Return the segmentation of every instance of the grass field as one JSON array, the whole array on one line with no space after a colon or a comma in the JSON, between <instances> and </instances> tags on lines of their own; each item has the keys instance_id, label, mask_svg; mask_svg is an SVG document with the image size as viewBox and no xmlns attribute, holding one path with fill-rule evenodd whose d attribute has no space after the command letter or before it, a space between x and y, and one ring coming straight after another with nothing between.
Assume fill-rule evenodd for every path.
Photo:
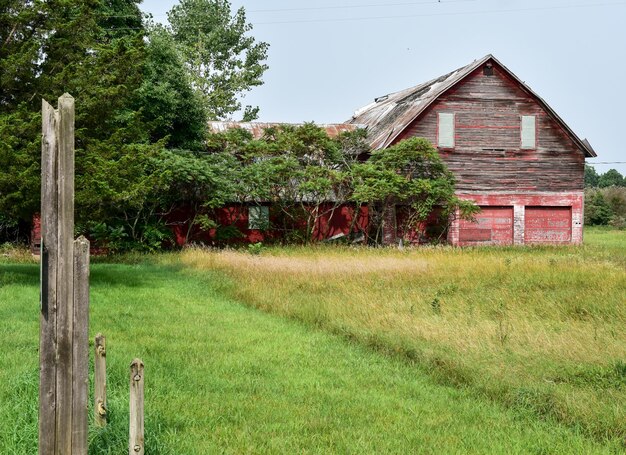
<instances>
[{"instance_id":1,"label":"grass field","mask_svg":"<svg viewBox=\"0 0 626 455\"><path fill-rule=\"evenodd\" d=\"M90 427L90 454L127 452L128 364L136 355L146 362L146 418L147 454L275 453L621 453L626 403L626 355L625 351L626 233L594 231L587 236L588 244L580 248L487 249L483 250L424 249L415 251L355 250L345 248L269 249L256 256L243 252L188 251L182 254L132 259L128 264L92 264L90 333L101 331L107 335L110 424L105 430ZM0 260L0 454L35 454L37 441L38 331L38 266L26 257Z\"/></svg>"},{"instance_id":2,"label":"grass field","mask_svg":"<svg viewBox=\"0 0 626 455\"><path fill-rule=\"evenodd\" d=\"M305 248L270 249L257 257L233 251L219 252L187 251L183 257L185 263L196 268L218 270L231 278L229 293L233 298L265 311L290 317L415 363L441 383L464 388L513 408L529 410L539 417L559 421L598 440L618 441L626 436L626 231L589 230L583 247L549 247L473 249L430 248L413 250L370 250L343 248Z\"/></svg>"}]
</instances>

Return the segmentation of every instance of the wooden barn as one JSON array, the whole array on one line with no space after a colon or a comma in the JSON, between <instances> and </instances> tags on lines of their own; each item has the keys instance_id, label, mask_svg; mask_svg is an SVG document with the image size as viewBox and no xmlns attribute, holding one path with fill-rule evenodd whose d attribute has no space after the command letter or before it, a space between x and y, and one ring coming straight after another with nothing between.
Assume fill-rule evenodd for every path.
<instances>
[{"instance_id":1,"label":"wooden barn","mask_svg":"<svg viewBox=\"0 0 626 455\"><path fill-rule=\"evenodd\" d=\"M580 139L547 103L491 54L483 58L434 80L397 92L378 97L370 104L358 110L347 123L366 127L372 149L383 149L409 137L424 137L431 141L457 179L457 196L474 202L482 208L475 221L454 221L448 232L448 241L455 245L516 245L528 243L579 244L583 239L584 181L584 158L597 156L588 141ZM391 243L397 233L391 232L384 235Z\"/></svg>"}]
</instances>

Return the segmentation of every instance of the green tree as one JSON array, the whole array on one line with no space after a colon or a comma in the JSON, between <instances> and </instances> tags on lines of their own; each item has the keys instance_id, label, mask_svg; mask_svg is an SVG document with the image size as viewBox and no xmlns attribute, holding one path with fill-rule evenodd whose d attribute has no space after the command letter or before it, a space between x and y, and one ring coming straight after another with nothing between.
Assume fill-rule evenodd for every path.
<instances>
[{"instance_id":1,"label":"green tree","mask_svg":"<svg viewBox=\"0 0 626 455\"><path fill-rule=\"evenodd\" d=\"M189 72L185 69L183 57L171 35L166 29L158 25L152 25L149 29L143 80L139 88L137 101L142 113L142 117L149 126L151 140L156 141L166 138L168 147L199 151L203 149L207 131L207 109L200 94L192 86L192 82Z\"/></svg>"},{"instance_id":2,"label":"green tree","mask_svg":"<svg viewBox=\"0 0 626 455\"><path fill-rule=\"evenodd\" d=\"M400 219L396 218L400 224L397 228L404 235L418 229L418 225L434 213L438 213L439 221L447 225L453 218L458 208L462 218L471 218L478 208L471 202L461 200L454 195L455 180L439 156L437 150L424 138L411 138L386 149L373 152L371 158L367 162L353 166L354 186L353 200L359 204L367 203L369 208L370 224L370 242L382 243L383 230L391 227L385 226L389 212L395 217L395 208L400 205L405 215Z\"/></svg>"},{"instance_id":3,"label":"green tree","mask_svg":"<svg viewBox=\"0 0 626 455\"><path fill-rule=\"evenodd\" d=\"M588 225L607 225L611 219L613 214L611 208L605 198L602 190L595 189L597 190L588 190L585 194L585 223Z\"/></svg>"},{"instance_id":4,"label":"green tree","mask_svg":"<svg viewBox=\"0 0 626 455\"><path fill-rule=\"evenodd\" d=\"M612 186L626 186L624 182L624 178L618 171L614 169L610 169L610 170L600 176L598 184L599 188L606 188Z\"/></svg>"},{"instance_id":5,"label":"green tree","mask_svg":"<svg viewBox=\"0 0 626 455\"><path fill-rule=\"evenodd\" d=\"M27 22L20 27L26 30L38 30L30 35L14 34L12 39L28 39L30 44L15 48L20 55L3 59L2 67L17 75L13 64L4 65L12 61L33 62L28 68L28 83L9 87L11 95L3 95L4 103L0 112L0 129L3 139L0 151L0 212L12 217L28 220L39 208L40 163L41 97L54 103L60 94L68 91L77 99L76 116L76 137L77 207L79 216L89 212L83 209L100 203L97 195L90 199L91 189L84 184L92 182L94 175L100 175L105 180L117 178L111 171L115 169L115 162L130 144L145 144L148 140L146 129L140 117L135 94L141 81L144 56L144 34L140 27L142 19L136 0L93 0L82 2L63 0L50 0L45 2L27 2L28 12L17 16ZM87 169L94 169L94 163L102 164L104 173L86 175ZM132 153L142 153L138 147Z\"/></svg>"},{"instance_id":6,"label":"green tree","mask_svg":"<svg viewBox=\"0 0 626 455\"><path fill-rule=\"evenodd\" d=\"M27 1L7 0L0 5L0 161L0 214L8 220L29 220L39 208L41 97L53 102L65 91L76 97L76 182L77 222L85 229L95 228L104 240L108 233L118 239L143 240L150 224L155 226L173 203L189 203L191 193L194 204L213 205L218 195L230 191L224 178L211 180L210 175L228 175L219 160L213 162L194 153L165 151L170 148L199 152L206 150L206 119L237 111L239 94L261 83L267 44L254 42L242 9L232 17L228 2L184 2L171 13L175 24L171 30L145 23L138 6L139 0L31 0ZM197 47L193 35L197 31L203 46Z\"/></svg>"},{"instance_id":7,"label":"green tree","mask_svg":"<svg viewBox=\"0 0 626 455\"><path fill-rule=\"evenodd\" d=\"M14 109L22 102L33 96L37 92L36 79L38 67L38 62L42 55L40 45L43 38L41 25L45 22L42 1L4 0L0 5L0 113L6 113Z\"/></svg>"},{"instance_id":8,"label":"green tree","mask_svg":"<svg viewBox=\"0 0 626 455\"><path fill-rule=\"evenodd\" d=\"M584 173L584 184L585 188L590 188L597 187L599 182L600 177L593 166L585 164Z\"/></svg>"},{"instance_id":9,"label":"green tree","mask_svg":"<svg viewBox=\"0 0 626 455\"><path fill-rule=\"evenodd\" d=\"M226 0L182 0L167 13L174 39L183 54L185 62L190 68L194 85L203 94L209 117L213 119L223 118L241 109L241 103L238 98L253 87L263 84L261 78L267 66L264 62L267 57L268 43L258 42L249 34L253 26L246 22L245 12L242 7L232 15L230 2ZM257 117L258 107L245 106L244 120L251 120Z\"/></svg>"}]
</instances>

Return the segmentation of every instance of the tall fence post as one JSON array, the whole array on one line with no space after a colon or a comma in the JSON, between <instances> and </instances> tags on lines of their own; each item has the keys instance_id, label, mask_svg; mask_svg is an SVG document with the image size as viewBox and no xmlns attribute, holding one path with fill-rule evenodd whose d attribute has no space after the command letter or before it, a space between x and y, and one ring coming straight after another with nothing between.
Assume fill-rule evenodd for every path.
<instances>
[{"instance_id":1,"label":"tall fence post","mask_svg":"<svg viewBox=\"0 0 626 455\"><path fill-rule=\"evenodd\" d=\"M94 419L97 425L104 426L107 424L106 385L106 337L100 333L95 336L94 375Z\"/></svg>"},{"instance_id":2,"label":"tall fence post","mask_svg":"<svg viewBox=\"0 0 626 455\"><path fill-rule=\"evenodd\" d=\"M58 211L57 168L56 113L53 107L42 99L42 170L41 193L41 260L40 342L40 377L39 400L39 455L47 455L56 453L56 404L57 400L56 387L56 345L57 295Z\"/></svg>"},{"instance_id":3,"label":"tall fence post","mask_svg":"<svg viewBox=\"0 0 626 455\"><path fill-rule=\"evenodd\" d=\"M87 449L88 342L87 338L88 316L88 297L89 243L84 239L77 240L75 253L75 243L73 239L74 216L74 100L68 93L59 98L57 112L43 99L42 104L42 165L41 210L42 232L41 265L40 352L39 455L86 455Z\"/></svg>"},{"instance_id":4,"label":"tall fence post","mask_svg":"<svg viewBox=\"0 0 626 455\"><path fill-rule=\"evenodd\" d=\"M56 357L57 367L56 385L57 389L56 432L57 454L72 454L72 419L73 353L72 347L74 335L73 314L73 280L74 176L74 100L70 95L65 94L58 99L57 137L58 151L57 167L58 215L58 255L57 278L57 353Z\"/></svg>"},{"instance_id":5,"label":"tall fence post","mask_svg":"<svg viewBox=\"0 0 626 455\"><path fill-rule=\"evenodd\" d=\"M130 411L129 432L129 455L144 455L144 363L139 359L135 359L131 362L130 369L130 400L129 407Z\"/></svg>"}]
</instances>

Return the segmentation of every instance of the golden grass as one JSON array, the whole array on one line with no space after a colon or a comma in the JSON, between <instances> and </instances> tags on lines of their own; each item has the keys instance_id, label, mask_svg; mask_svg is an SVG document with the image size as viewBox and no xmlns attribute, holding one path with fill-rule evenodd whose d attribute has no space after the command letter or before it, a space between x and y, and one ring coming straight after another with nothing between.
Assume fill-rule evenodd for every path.
<instances>
[{"instance_id":1,"label":"golden grass","mask_svg":"<svg viewBox=\"0 0 626 455\"><path fill-rule=\"evenodd\" d=\"M306 248L269 249L256 257L245 252L188 250L182 254L182 262L193 268L219 270L232 282L227 291L244 303L268 311L312 323L381 349L407 356L441 377L442 381L471 387L490 396L581 427L601 438L626 437L626 271L623 263L626 252L626 232L615 233L613 248L604 248L601 237L583 247L476 249L429 248L400 251L394 249Z\"/></svg>"}]
</instances>

